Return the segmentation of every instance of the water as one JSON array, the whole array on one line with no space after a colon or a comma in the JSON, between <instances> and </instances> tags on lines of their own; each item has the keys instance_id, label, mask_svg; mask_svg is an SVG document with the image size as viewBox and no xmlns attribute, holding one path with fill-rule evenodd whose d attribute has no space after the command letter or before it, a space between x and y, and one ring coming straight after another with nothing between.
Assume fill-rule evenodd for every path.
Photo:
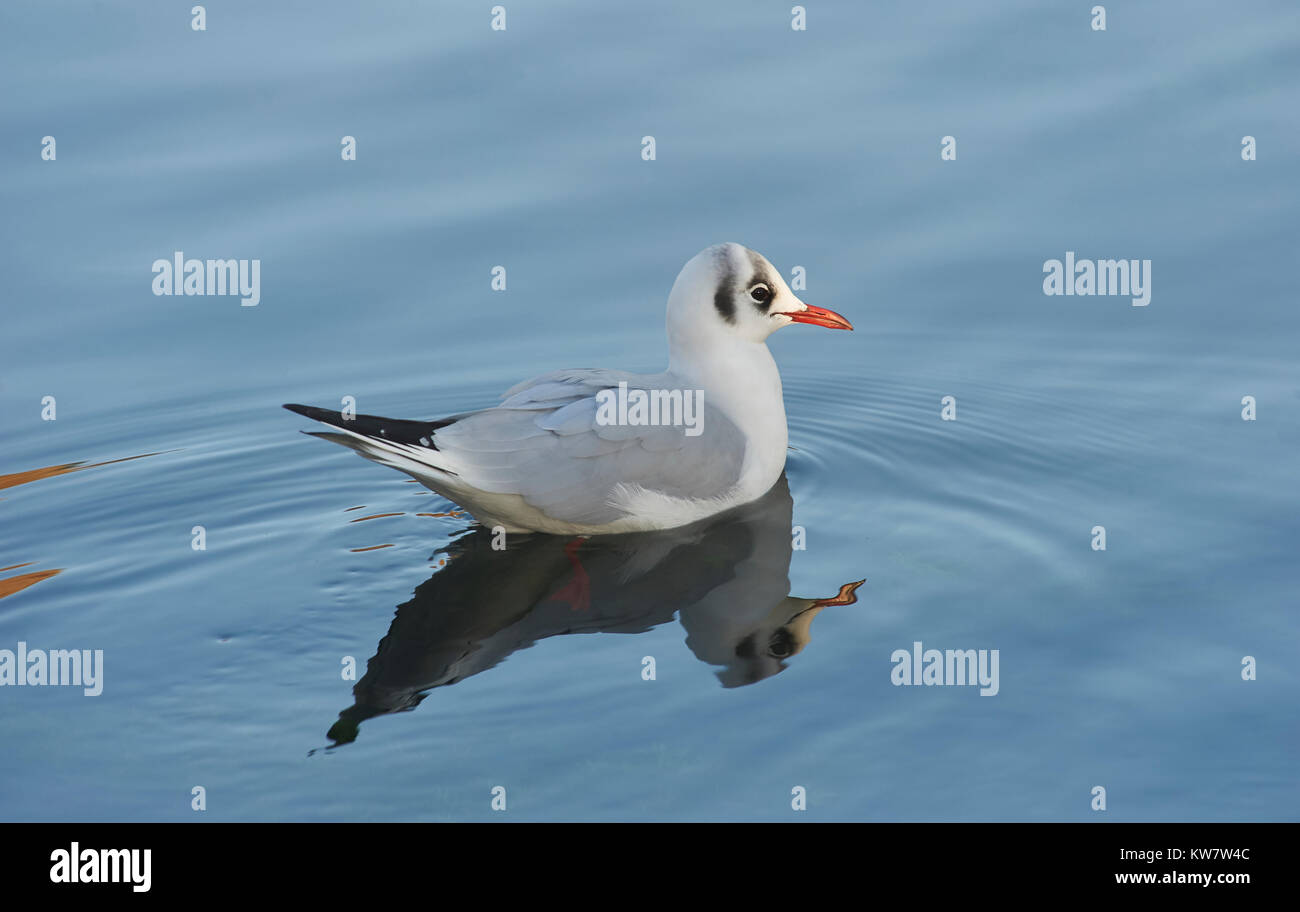
<instances>
[{"instance_id":1,"label":"water","mask_svg":"<svg viewBox=\"0 0 1300 912\"><path fill-rule=\"evenodd\" d=\"M1112 6L1104 34L1076 4L815 4L806 33L790 31L786 9L680 2L611 10L583 4L509 4L508 30L491 32L486 8L298 3L209 5L207 32L191 32L186 11L126 3L9 5L0 10L4 313L0 352L0 567L2 597L0 647L103 649L105 689L4 688L0 729L0 818L11 820L551 820L1093 820L1091 788L1107 788L1107 820L1297 819L1295 573L1300 387L1292 277L1296 231L1300 13L1289 3ZM293 401L424 418L485 406L516 380L562 365L661 369L663 302L677 269L702 246L736 239L809 276L805 299L847 314L856 334L792 327L773 337L791 421L788 483L744 516L684 540L523 544L495 563L455 506L390 471L296 432L308 423L278 408ZM151 262L173 253L262 260L262 301L151 295ZM1066 253L1153 260L1150 306L1115 297L1044 297L1041 264ZM1000 689L892 686L891 653L925 647L1000 650ZM571 557L589 570L589 601L575 600ZM855 602L806 610L863 578ZM508 266L508 292L488 289L496 264ZM340 161L341 136L357 137L357 161ZM957 137L957 161L939 161L943 135ZM42 136L57 137L57 161L39 159ZM489 810L495 785L507 788L507 813ZM941 397L956 397L957 421L940 420ZM1245 134L1257 137L1258 161L1239 156ZM656 136L657 160L640 159L642 136ZM191 811L192 787L206 788L207 812ZM1245 395L1257 399L1258 421L1240 420ZM1258 661L1258 680L1241 680L1242 656ZM802 816L789 809L795 785L809 796ZM792 551L788 525L803 527L806 548ZM42 397L56 399L56 421L41 421ZM1106 526L1107 550L1091 548L1093 526Z\"/></svg>"}]
</instances>

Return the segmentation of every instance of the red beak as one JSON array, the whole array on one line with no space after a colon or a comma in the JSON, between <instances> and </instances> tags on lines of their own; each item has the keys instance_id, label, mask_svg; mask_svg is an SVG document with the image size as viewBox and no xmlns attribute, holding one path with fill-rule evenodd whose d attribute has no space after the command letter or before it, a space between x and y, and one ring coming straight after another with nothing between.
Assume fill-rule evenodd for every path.
<instances>
[{"instance_id":1,"label":"red beak","mask_svg":"<svg viewBox=\"0 0 1300 912\"><path fill-rule=\"evenodd\" d=\"M826 309L809 305L805 311L787 313L793 322L811 324L836 329L852 330L854 328L849 321L841 315L833 311Z\"/></svg>"},{"instance_id":2,"label":"red beak","mask_svg":"<svg viewBox=\"0 0 1300 912\"><path fill-rule=\"evenodd\" d=\"M815 600L811 607L820 608L835 605L851 605L857 603L856 590L866 582L863 580L842 585L838 594L831 598Z\"/></svg>"}]
</instances>

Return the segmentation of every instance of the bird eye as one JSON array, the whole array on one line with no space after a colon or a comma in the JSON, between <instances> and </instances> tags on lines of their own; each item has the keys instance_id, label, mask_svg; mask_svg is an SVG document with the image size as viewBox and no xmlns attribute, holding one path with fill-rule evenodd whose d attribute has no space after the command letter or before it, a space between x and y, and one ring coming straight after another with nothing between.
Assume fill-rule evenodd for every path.
<instances>
[{"instance_id":1,"label":"bird eye","mask_svg":"<svg viewBox=\"0 0 1300 912\"><path fill-rule=\"evenodd\" d=\"M794 640L790 633L784 628L780 628L771 635L768 647L768 655L773 658L782 659L794 653Z\"/></svg>"},{"instance_id":2,"label":"bird eye","mask_svg":"<svg viewBox=\"0 0 1300 912\"><path fill-rule=\"evenodd\" d=\"M763 284L759 284L750 289L749 293L753 301L760 304L766 303L771 298L771 293L768 287Z\"/></svg>"}]
</instances>

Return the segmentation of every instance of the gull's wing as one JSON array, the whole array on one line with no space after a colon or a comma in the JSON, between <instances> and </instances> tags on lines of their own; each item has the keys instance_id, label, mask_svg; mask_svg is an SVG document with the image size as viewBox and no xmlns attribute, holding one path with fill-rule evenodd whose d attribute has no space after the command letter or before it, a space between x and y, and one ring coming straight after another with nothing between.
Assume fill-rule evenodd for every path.
<instances>
[{"instance_id":1,"label":"gull's wing","mask_svg":"<svg viewBox=\"0 0 1300 912\"><path fill-rule=\"evenodd\" d=\"M455 489L467 487L496 494L514 494L552 518L566 522L597 525L613 522L627 515L630 500L651 496L695 501L723 496L739 480L746 439L734 424L704 399L696 436L687 435L685 426L609 424L599 421L597 394L626 382L628 392L680 389L684 397L696 395L669 375L638 375L612 370L565 370L543 375L511 388L497 407L468 415L436 430L432 438L439 468L455 473Z\"/></svg>"}]
</instances>

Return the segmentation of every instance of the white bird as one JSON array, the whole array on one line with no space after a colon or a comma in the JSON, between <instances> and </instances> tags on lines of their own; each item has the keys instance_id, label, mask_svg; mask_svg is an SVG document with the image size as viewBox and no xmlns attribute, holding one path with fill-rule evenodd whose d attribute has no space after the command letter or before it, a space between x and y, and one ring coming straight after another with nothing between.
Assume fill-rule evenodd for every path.
<instances>
[{"instance_id":1,"label":"white bird","mask_svg":"<svg viewBox=\"0 0 1300 912\"><path fill-rule=\"evenodd\" d=\"M398 420L290 404L284 407L343 431L316 435L347 445L370 459L398 469L467 510L482 524L515 532L590 535L676 528L761 498L784 470L788 438L780 375L765 340L774 331L795 322L840 329L853 329L841 314L802 303L765 257L736 243L707 248L684 265L667 301L668 369L652 376L605 369L560 370L525 381L508 390L498 406L434 421ZM703 405L700 414L685 413L697 401Z\"/></svg>"}]
</instances>

